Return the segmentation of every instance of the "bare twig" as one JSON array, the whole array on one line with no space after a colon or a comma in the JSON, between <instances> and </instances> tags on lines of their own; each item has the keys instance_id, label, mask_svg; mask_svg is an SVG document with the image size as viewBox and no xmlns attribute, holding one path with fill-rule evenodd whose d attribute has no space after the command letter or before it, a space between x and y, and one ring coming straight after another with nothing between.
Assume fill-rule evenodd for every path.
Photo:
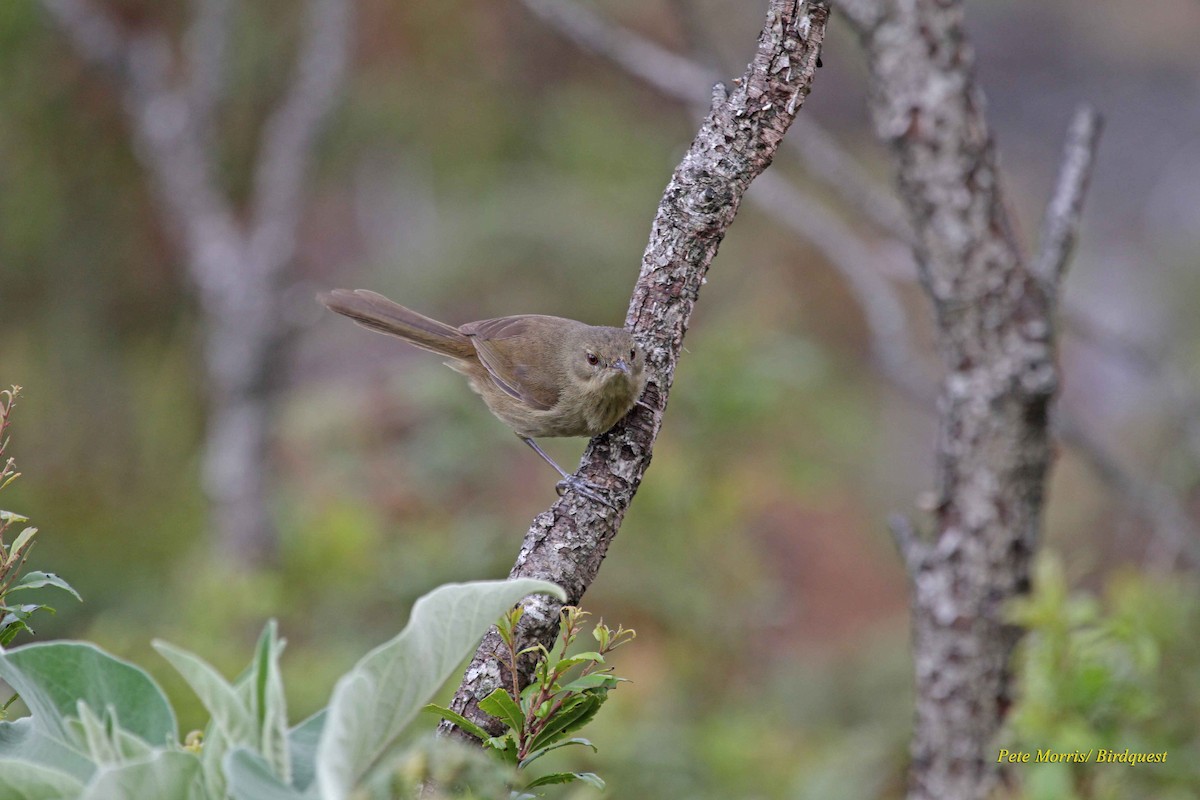
<instances>
[{"instance_id":1,"label":"bare twig","mask_svg":"<svg viewBox=\"0 0 1200 800\"><path fill-rule=\"evenodd\" d=\"M283 101L268 121L262 133L252 204L253 229L249 241L251 262L270 273L275 273L291 262L294 255L303 196L303 187L315 140L338 95L347 66L350 7L347 0L308 0L305 19L305 32L291 85Z\"/></svg>"},{"instance_id":2,"label":"bare twig","mask_svg":"<svg viewBox=\"0 0 1200 800\"><path fill-rule=\"evenodd\" d=\"M905 209L898 199L862 167L859 160L837 144L833 136L816 122L802 117L803 127L796 127L793 150L799 154L806 171L836 193L849 207L859 213L886 234L910 246L913 241L913 232ZM905 275L913 272L910 266L902 271Z\"/></svg>"},{"instance_id":3,"label":"bare twig","mask_svg":"<svg viewBox=\"0 0 1200 800\"><path fill-rule=\"evenodd\" d=\"M43 5L53 15L60 26L71 38L79 53L89 61L117 73L124 72L127 65L128 43L124 34L115 21L95 8L86 0L43 0Z\"/></svg>"},{"instance_id":4,"label":"bare twig","mask_svg":"<svg viewBox=\"0 0 1200 800\"><path fill-rule=\"evenodd\" d=\"M1042 228L1042 239L1031 269L1049 290L1054 291L1060 284L1076 239L1084 200L1102 128L1102 121L1099 114L1094 108L1084 105L1077 110L1068 131L1059 173L1052 197L1047 207Z\"/></svg>"},{"instance_id":5,"label":"bare twig","mask_svg":"<svg viewBox=\"0 0 1200 800\"><path fill-rule=\"evenodd\" d=\"M1149 559L1163 566L1174 566L1179 559L1185 557L1193 563L1200 563L1200 536L1193 521L1181 504L1175 492L1163 483L1145 479L1125 469L1117 457L1071 417L1057 412L1052 421L1057 436L1081 455L1105 482L1116 489L1125 504L1150 523L1154 532L1154 545Z\"/></svg>"},{"instance_id":6,"label":"bare twig","mask_svg":"<svg viewBox=\"0 0 1200 800\"><path fill-rule=\"evenodd\" d=\"M927 547L918 535L911 520L906 515L897 513L889 516L888 521L888 527L898 551L906 567L908 574L915 579L926 556Z\"/></svg>"},{"instance_id":7,"label":"bare twig","mask_svg":"<svg viewBox=\"0 0 1200 800\"><path fill-rule=\"evenodd\" d=\"M710 87L721 80L718 74L641 37L631 35L614 26L595 13L581 6L574 0L563 2L556 0L521 0L522 4L543 21L584 49L602 55L619 63L640 80L666 95L691 104L705 100Z\"/></svg>"},{"instance_id":8,"label":"bare twig","mask_svg":"<svg viewBox=\"0 0 1200 800\"><path fill-rule=\"evenodd\" d=\"M863 313L869 333L874 362L888 380L910 397L927 406L932 404L931 381L920 358L912 351L906 313L897 292L878 265L885 257L865 244L852 230L813 197L776 173L767 173L759 178L749 196L760 210L815 246L843 278Z\"/></svg>"},{"instance_id":9,"label":"bare twig","mask_svg":"<svg viewBox=\"0 0 1200 800\"><path fill-rule=\"evenodd\" d=\"M188 273L208 307L227 296L236 282L242 242L235 215L217 186L212 173L212 158L200 137L202 126L198 125L185 95L170 85L170 47L161 34L145 33L135 36L124 33L109 14L88 0L43 0L44 5L71 39L80 55L112 74L127 112L137 155L163 202L161 207L168 227L180 237L187 260Z\"/></svg>"},{"instance_id":10,"label":"bare twig","mask_svg":"<svg viewBox=\"0 0 1200 800\"><path fill-rule=\"evenodd\" d=\"M185 51L188 68L188 99L194 118L206 128L205 137L211 135L215 107L220 99L223 91L230 29L232 18L231 0L192 0L193 19L185 38Z\"/></svg>"},{"instance_id":11,"label":"bare twig","mask_svg":"<svg viewBox=\"0 0 1200 800\"><path fill-rule=\"evenodd\" d=\"M569 603L576 603L595 576L648 465L662 419L686 329L707 270L749 184L768 166L811 85L828 15L828 3L772 0L755 57L739 85L725 97L719 95L666 189L655 218L626 320L647 354L649 382L641 403L613 430L591 441L582 459L580 476L608 490L612 509L569 493L533 521L511 576L539 576L565 587ZM495 720L478 711L477 701L496 687L509 685L503 661L492 656L504 648L494 630L484 639L451 706L486 729L495 729ZM557 609L538 598L527 599L521 634L523 641L550 644L557 634ZM519 685L528 683L529 674L521 674Z\"/></svg>"},{"instance_id":12,"label":"bare twig","mask_svg":"<svg viewBox=\"0 0 1200 800\"><path fill-rule=\"evenodd\" d=\"M558 3L554 0L521 0L522 4L542 20L585 50L607 58L633 76L666 95L686 104L707 102L707 88L723 79L720 73L686 57L676 54L652 41L615 25L573 0ZM807 171L838 192L850 205L892 236L906 242L911 241L912 234L903 205L876 181L815 121L802 117L797 119L793 133L786 142L800 158Z\"/></svg>"}]
</instances>

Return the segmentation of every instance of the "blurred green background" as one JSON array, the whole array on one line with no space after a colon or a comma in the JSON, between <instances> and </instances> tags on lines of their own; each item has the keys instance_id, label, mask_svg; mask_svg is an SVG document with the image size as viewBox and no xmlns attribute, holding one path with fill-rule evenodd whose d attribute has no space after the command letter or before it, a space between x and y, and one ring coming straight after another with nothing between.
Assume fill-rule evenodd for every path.
<instances>
[{"instance_id":1,"label":"blurred green background","mask_svg":"<svg viewBox=\"0 0 1200 800\"><path fill-rule=\"evenodd\" d=\"M659 196L699 117L561 38L513 2L357 3L354 56L345 94L320 142L303 224L293 297L299 339L272 434L272 495L283 547L280 569L250 575L212 559L198 477L205 388L196 336L197 310L131 144L118 96L104 76L83 64L33 0L0 2L0 383L24 385L10 449L25 476L6 492L5 505L32 517L44 532L32 565L65 575L86 598L38 626L41 637L87 637L150 668L199 726L199 708L148 645L156 635L203 654L228 673L244 664L263 619L277 616L290 643L284 665L294 720L324 704L336 675L403 624L411 600L440 583L506 575L531 517L552 502L554 477L437 359L323 313L311 296L330 286L368 287L451 323L526 311L620 325ZM578 762L607 778L613 798L896 798L902 791L911 703L905 577L883 526L888 511L909 511L932 482L933 419L877 376L855 299L814 249L746 204L729 232L699 302L651 469L584 605L598 617L638 629L638 642L617 654L618 673L634 679L615 694L589 733L601 751ZM1194 393L1200 338L1194 306L1200 226L1200 4L1170 0L1134 10L1117 0L979 1L967 6L1014 212L1033 242L1066 124L1077 100L1092 99L1110 120L1067 296L1168 366L1171 382L1120 350L1066 335L1064 400L1132 473L1171 488L1195 523L1197 463L1173 409L1176 393ZM1033 675L1090 675L1042 693L1010 735L1036 748L1106 736L1116 745L1197 754L1194 722L1200 696L1195 573L1154 571L1155 531L1112 488L1065 448L1050 485L1046 542L1059 556L1062 598L1042 598L1038 644L1062 649L1030 660ZM244 199L259 126L287 79L299 21L293 0L241 3L220 125L222 181ZM688 18L716 63L745 63L766 4L711 0L613 0L588 6L670 48L686 48ZM836 18L813 93L802 113L824 125L882 182L890 173L865 116L862 55ZM1176 762L1173 770L1102 771L1017 782L1031 796L1125 796L1194 797L1197 776ZM126 25L182 30L188 9L178 0L107 0ZM917 288L901 283L920 344L928 344L928 312ZM783 155L775 166L824 203L838 199ZM1128 660L1122 647L1153 619L1153 660ZM1078 635L1113 648L1091 672L1072 647ZM1139 716L1120 704L1128 681L1157 710ZM879 238L854 208L838 211L868 242ZM1166 621L1150 586L1179 592ZM582 441L543 443L572 465ZM1093 616L1071 611L1071 593Z\"/></svg>"}]
</instances>

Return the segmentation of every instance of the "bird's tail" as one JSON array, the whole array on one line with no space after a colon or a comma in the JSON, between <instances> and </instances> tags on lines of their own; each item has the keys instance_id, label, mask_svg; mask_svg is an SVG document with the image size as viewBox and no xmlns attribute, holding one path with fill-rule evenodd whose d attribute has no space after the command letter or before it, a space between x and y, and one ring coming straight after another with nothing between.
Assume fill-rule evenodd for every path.
<instances>
[{"instance_id":1,"label":"bird's tail","mask_svg":"<svg viewBox=\"0 0 1200 800\"><path fill-rule=\"evenodd\" d=\"M442 355L460 359L475 356L475 350L468 337L454 327L422 315L371 291L336 289L318 296L322 303L332 311L348 317L366 328L399 337L420 348Z\"/></svg>"}]
</instances>

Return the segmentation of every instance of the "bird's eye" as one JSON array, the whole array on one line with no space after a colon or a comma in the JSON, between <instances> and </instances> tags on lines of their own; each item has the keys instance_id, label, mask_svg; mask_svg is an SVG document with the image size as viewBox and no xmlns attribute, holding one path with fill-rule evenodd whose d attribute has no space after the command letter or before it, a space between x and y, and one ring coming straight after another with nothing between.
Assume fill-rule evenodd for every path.
<instances>
[{"instance_id":1,"label":"bird's eye","mask_svg":"<svg viewBox=\"0 0 1200 800\"><path fill-rule=\"evenodd\" d=\"M636 348L631 348L629 356L630 356L630 360L632 361L636 359Z\"/></svg>"},{"instance_id":2,"label":"bird's eye","mask_svg":"<svg viewBox=\"0 0 1200 800\"><path fill-rule=\"evenodd\" d=\"M589 352L586 355L587 362L591 365L595 366L599 363L599 359L597 355L593 353Z\"/></svg>"}]
</instances>

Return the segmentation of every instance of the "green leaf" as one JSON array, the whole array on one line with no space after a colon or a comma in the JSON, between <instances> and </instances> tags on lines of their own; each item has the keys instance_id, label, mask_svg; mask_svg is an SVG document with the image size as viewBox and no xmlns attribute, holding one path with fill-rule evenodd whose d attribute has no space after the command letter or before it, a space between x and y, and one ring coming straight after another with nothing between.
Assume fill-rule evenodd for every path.
<instances>
[{"instance_id":1,"label":"green leaf","mask_svg":"<svg viewBox=\"0 0 1200 800\"><path fill-rule=\"evenodd\" d=\"M571 657L560 659L557 663L557 669L561 672L579 664L590 662L602 664L606 662L604 658L599 652L583 652Z\"/></svg>"},{"instance_id":2,"label":"green leaf","mask_svg":"<svg viewBox=\"0 0 1200 800\"><path fill-rule=\"evenodd\" d=\"M603 790L605 786L603 780L593 773L553 773L541 777L528 784L527 789L536 788L541 786L572 783L577 781L586 783L598 789Z\"/></svg>"},{"instance_id":3,"label":"green leaf","mask_svg":"<svg viewBox=\"0 0 1200 800\"><path fill-rule=\"evenodd\" d=\"M320 736L326 720L326 710L323 709L291 729L288 736L288 743L292 768L292 786L301 791L307 790L315 778L315 757Z\"/></svg>"},{"instance_id":4,"label":"green leaf","mask_svg":"<svg viewBox=\"0 0 1200 800\"><path fill-rule=\"evenodd\" d=\"M14 512L4 510L0 510L0 523L16 524L20 524L28 522L29 518Z\"/></svg>"},{"instance_id":5,"label":"green leaf","mask_svg":"<svg viewBox=\"0 0 1200 800\"><path fill-rule=\"evenodd\" d=\"M92 776L95 767L82 753L37 728L30 716L12 722L0 721L0 758L22 760L69 773L80 781L86 781Z\"/></svg>"},{"instance_id":6,"label":"green leaf","mask_svg":"<svg viewBox=\"0 0 1200 800\"><path fill-rule=\"evenodd\" d=\"M229 795L234 800L304 800L304 794L281 782L272 769L261 756L245 748L236 748L225 756L224 765Z\"/></svg>"},{"instance_id":7,"label":"green leaf","mask_svg":"<svg viewBox=\"0 0 1200 800\"><path fill-rule=\"evenodd\" d=\"M136 666L113 657L94 645L80 642L32 643L9 651L0 651L0 675L22 698L40 729L64 741L69 740L66 719L77 715L77 703L82 702L99 714L112 705L124 730L155 746L177 741L177 729L174 714L164 694L148 674Z\"/></svg>"},{"instance_id":8,"label":"green leaf","mask_svg":"<svg viewBox=\"0 0 1200 800\"><path fill-rule=\"evenodd\" d=\"M585 783L598 790L604 791L606 784L599 776L594 773L588 772L581 772L579 773L573 773L578 781Z\"/></svg>"},{"instance_id":9,"label":"green leaf","mask_svg":"<svg viewBox=\"0 0 1200 800\"><path fill-rule=\"evenodd\" d=\"M497 630L503 642L511 650L513 646L516 627L519 623L523 615L524 611L523 607L513 609L501 615L500 619L496 623Z\"/></svg>"},{"instance_id":10,"label":"green leaf","mask_svg":"<svg viewBox=\"0 0 1200 800\"><path fill-rule=\"evenodd\" d=\"M68 592L82 603L82 598L71 585L57 575L40 571L31 571L23 576L21 580L9 588L8 594L25 589L32 589L52 586Z\"/></svg>"},{"instance_id":11,"label":"green leaf","mask_svg":"<svg viewBox=\"0 0 1200 800\"><path fill-rule=\"evenodd\" d=\"M463 730L485 742L492 737L488 732L464 716L448 708L431 703L423 706L422 711L434 713L439 715Z\"/></svg>"},{"instance_id":12,"label":"green leaf","mask_svg":"<svg viewBox=\"0 0 1200 800\"><path fill-rule=\"evenodd\" d=\"M0 611L6 612L0 620L0 647L7 646L21 631L28 631L32 633L32 629L28 626L27 621L33 613L47 607L37 604L25 604L17 607L5 606L0 606Z\"/></svg>"},{"instance_id":13,"label":"green leaf","mask_svg":"<svg viewBox=\"0 0 1200 800\"><path fill-rule=\"evenodd\" d=\"M550 718L545 726L528 746L531 751L543 748L572 732L582 727L595 716L603 702L603 698L597 695L583 695L572 699Z\"/></svg>"},{"instance_id":14,"label":"green leaf","mask_svg":"<svg viewBox=\"0 0 1200 800\"><path fill-rule=\"evenodd\" d=\"M367 654L355 667L338 681L329 705L328 716L319 742L316 763L317 780L323 800L344 800L369 769L377 763L424 704L475 647L482 636L501 614L530 593L549 593L565 601L565 594L559 587L544 581L524 579L511 581L495 581L445 585L420 598L413 607L410 622L399 635Z\"/></svg>"},{"instance_id":15,"label":"green leaf","mask_svg":"<svg viewBox=\"0 0 1200 800\"><path fill-rule=\"evenodd\" d=\"M77 718L68 720L68 727L74 734L71 742L88 754L92 762L99 766L116 766L148 758L153 754L151 746L137 737L122 730L112 707L107 708L101 718L82 699L77 705Z\"/></svg>"},{"instance_id":16,"label":"green leaf","mask_svg":"<svg viewBox=\"0 0 1200 800\"><path fill-rule=\"evenodd\" d=\"M503 762L516 768L518 762L519 748L517 742L511 734L506 733L502 736L489 738L486 742L488 746L492 747Z\"/></svg>"},{"instance_id":17,"label":"green leaf","mask_svg":"<svg viewBox=\"0 0 1200 800\"><path fill-rule=\"evenodd\" d=\"M602 650L605 650L608 646L610 640L611 632L608 628L601 623L593 628L592 635L600 645Z\"/></svg>"},{"instance_id":18,"label":"green leaf","mask_svg":"<svg viewBox=\"0 0 1200 800\"><path fill-rule=\"evenodd\" d=\"M238 696L232 685L225 680L216 669L196 655L161 640L156 640L151 643L155 650L173 666L197 696L210 716L213 724L229 742L233 746L257 746L256 725L250 710Z\"/></svg>"},{"instance_id":19,"label":"green leaf","mask_svg":"<svg viewBox=\"0 0 1200 800\"><path fill-rule=\"evenodd\" d=\"M12 759L0 759L0 797L13 800L63 800L63 798L76 797L81 793L84 787L78 779L67 773L25 761Z\"/></svg>"},{"instance_id":20,"label":"green leaf","mask_svg":"<svg viewBox=\"0 0 1200 800\"><path fill-rule=\"evenodd\" d=\"M208 800L203 782L200 761L193 754L174 751L159 751L156 755L147 760L102 771L90 782L80 800L168 800Z\"/></svg>"},{"instance_id":21,"label":"green leaf","mask_svg":"<svg viewBox=\"0 0 1200 800\"><path fill-rule=\"evenodd\" d=\"M594 752L598 752L598 748L589 740L584 738L573 738L540 749L532 752L519 762L519 768L524 768L539 758L554 750L570 746L584 746L590 748Z\"/></svg>"},{"instance_id":22,"label":"green leaf","mask_svg":"<svg viewBox=\"0 0 1200 800\"><path fill-rule=\"evenodd\" d=\"M9 549L9 562L13 561L23 550L37 533L38 529L34 527L26 527L14 540Z\"/></svg>"},{"instance_id":23,"label":"green leaf","mask_svg":"<svg viewBox=\"0 0 1200 800\"><path fill-rule=\"evenodd\" d=\"M227 781L224 769L224 757L234 746L218 726L211 719L203 732L203 745L199 753L200 760L206 786L211 796L218 798L225 798L227 794Z\"/></svg>"},{"instance_id":24,"label":"green leaf","mask_svg":"<svg viewBox=\"0 0 1200 800\"><path fill-rule=\"evenodd\" d=\"M598 672L582 676L561 687L562 692L580 692L595 689L603 689L607 690L615 688L619 682L628 682L628 679L614 676L605 672Z\"/></svg>"},{"instance_id":25,"label":"green leaf","mask_svg":"<svg viewBox=\"0 0 1200 800\"><path fill-rule=\"evenodd\" d=\"M503 721L513 730L519 732L524 729L525 717L519 706L503 688L498 688L478 703L479 709Z\"/></svg>"},{"instance_id":26,"label":"green leaf","mask_svg":"<svg viewBox=\"0 0 1200 800\"><path fill-rule=\"evenodd\" d=\"M256 748L284 784L291 784L291 768L287 741L288 731L285 693L278 663L284 645L277 635L277 624L272 619L265 627L257 645L254 668L255 710L258 722L259 740Z\"/></svg>"},{"instance_id":27,"label":"green leaf","mask_svg":"<svg viewBox=\"0 0 1200 800\"><path fill-rule=\"evenodd\" d=\"M528 711L532 704L534 697L540 690L540 684L535 681L525 687L521 693L521 703L523 710Z\"/></svg>"}]
</instances>

